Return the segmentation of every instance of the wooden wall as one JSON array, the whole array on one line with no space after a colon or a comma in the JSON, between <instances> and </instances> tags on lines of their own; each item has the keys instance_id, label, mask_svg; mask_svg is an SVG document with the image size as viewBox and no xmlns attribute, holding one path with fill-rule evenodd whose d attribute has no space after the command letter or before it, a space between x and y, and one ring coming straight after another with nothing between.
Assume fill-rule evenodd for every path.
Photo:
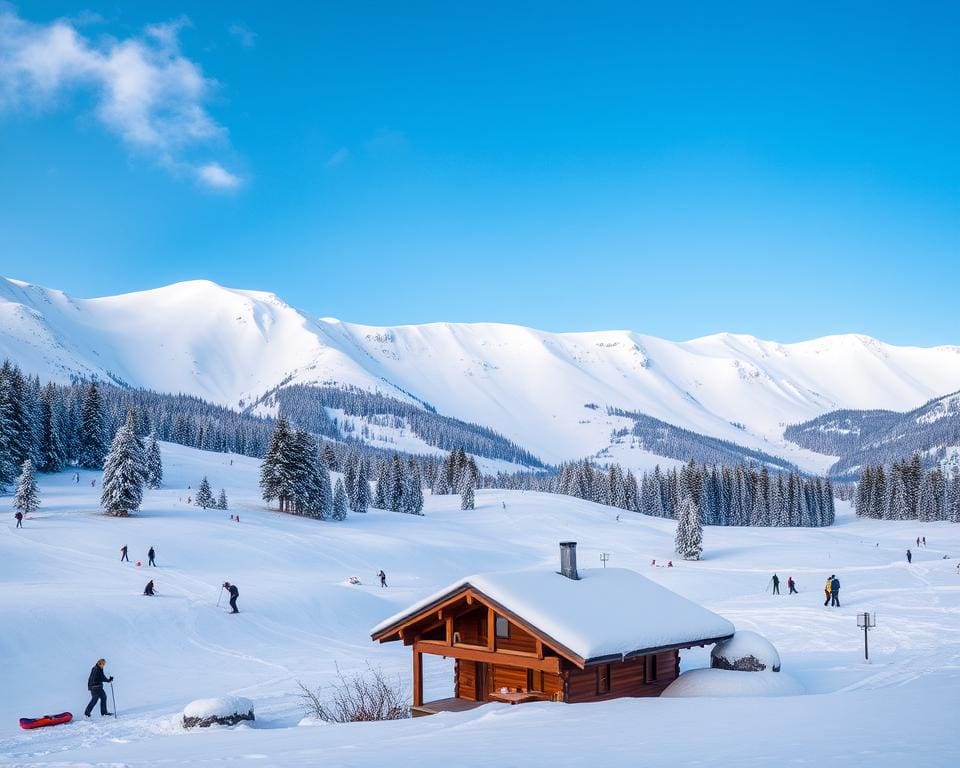
<instances>
[{"instance_id":1,"label":"wooden wall","mask_svg":"<svg viewBox=\"0 0 960 768\"><path fill-rule=\"evenodd\" d=\"M649 679L648 656L610 664L610 678L609 691L598 693L597 676L597 666L590 666L583 670L573 669L567 672L567 701L573 703L603 700L621 697L657 696L677 677L678 671L679 655L677 650L656 654L657 677L655 681Z\"/></svg>"},{"instance_id":2,"label":"wooden wall","mask_svg":"<svg viewBox=\"0 0 960 768\"><path fill-rule=\"evenodd\" d=\"M506 638L497 637L495 640L495 646L496 650L507 650L528 653L536 653L536 641L535 637L514 624L510 621L508 632L510 637Z\"/></svg>"}]
</instances>

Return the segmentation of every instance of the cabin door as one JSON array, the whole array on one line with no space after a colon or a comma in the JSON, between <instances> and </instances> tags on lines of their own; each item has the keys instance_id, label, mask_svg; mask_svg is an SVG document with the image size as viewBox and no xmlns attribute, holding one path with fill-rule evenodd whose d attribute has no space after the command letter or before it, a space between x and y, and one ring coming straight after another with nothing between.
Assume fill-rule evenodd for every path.
<instances>
[{"instance_id":1,"label":"cabin door","mask_svg":"<svg viewBox=\"0 0 960 768\"><path fill-rule=\"evenodd\" d=\"M491 665L486 663L476 662L476 701L482 702L487 700L490 689L490 684L489 679L491 675Z\"/></svg>"}]
</instances>

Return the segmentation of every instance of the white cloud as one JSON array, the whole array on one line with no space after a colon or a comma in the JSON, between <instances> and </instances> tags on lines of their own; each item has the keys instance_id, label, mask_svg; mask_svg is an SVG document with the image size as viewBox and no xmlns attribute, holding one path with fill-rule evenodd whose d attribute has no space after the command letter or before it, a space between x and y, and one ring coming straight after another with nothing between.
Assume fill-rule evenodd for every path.
<instances>
[{"instance_id":1,"label":"white cloud","mask_svg":"<svg viewBox=\"0 0 960 768\"><path fill-rule=\"evenodd\" d=\"M186 18L147 27L142 36L92 42L78 31L75 21L64 19L40 25L25 21L10 10L0 10L0 112L32 109L37 111L55 108L60 100L81 89L92 93L98 120L132 149L149 153L160 165L175 172L187 167L204 179L211 175L206 169L216 167L222 174L212 185L221 188L239 186L240 179L215 162L193 163L184 156L213 142L225 143L226 130L214 120L204 107L217 83L205 77L199 65L182 55L179 45L179 32L188 22Z\"/></svg>"},{"instance_id":2,"label":"white cloud","mask_svg":"<svg viewBox=\"0 0 960 768\"><path fill-rule=\"evenodd\" d=\"M210 162L197 168L197 176L200 182L211 188L219 190L233 190L238 188L243 183L240 177L228 171L218 163L214 162Z\"/></svg>"},{"instance_id":3,"label":"white cloud","mask_svg":"<svg viewBox=\"0 0 960 768\"><path fill-rule=\"evenodd\" d=\"M236 22L230 25L228 30L231 35L236 38L242 47L249 49L255 47L256 43L257 34L251 30L244 24L240 22Z\"/></svg>"}]
</instances>

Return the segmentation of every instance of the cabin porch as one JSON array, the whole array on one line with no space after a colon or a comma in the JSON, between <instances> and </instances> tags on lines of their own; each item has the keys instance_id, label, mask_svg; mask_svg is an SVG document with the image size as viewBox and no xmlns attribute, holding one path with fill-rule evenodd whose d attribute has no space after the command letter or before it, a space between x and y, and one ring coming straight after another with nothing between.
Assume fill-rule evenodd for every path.
<instances>
[{"instance_id":1,"label":"cabin porch","mask_svg":"<svg viewBox=\"0 0 960 768\"><path fill-rule=\"evenodd\" d=\"M470 710L483 705L486 702L469 700L455 697L450 697L428 702L418 705L411 706L411 716L418 717L436 714L443 712L461 712Z\"/></svg>"}]
</instances>

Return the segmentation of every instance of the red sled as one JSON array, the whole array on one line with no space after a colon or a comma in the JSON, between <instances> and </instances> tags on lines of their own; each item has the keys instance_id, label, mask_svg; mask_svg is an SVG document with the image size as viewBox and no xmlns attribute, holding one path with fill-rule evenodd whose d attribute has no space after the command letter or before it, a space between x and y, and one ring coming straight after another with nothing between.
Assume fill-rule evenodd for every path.
<instances>
[{"instance_id":1,"label":"red sled","mask_svg":"<svg viewBox=\"0 0 960 768\"><path fill-rule=\"evenodd\" d=\"M21 729L32 729L63 724L70 722L73 716L69 711L54 715L47 715L37 718L21 718L19 722Z\"/></svg>"}]
</instances>

